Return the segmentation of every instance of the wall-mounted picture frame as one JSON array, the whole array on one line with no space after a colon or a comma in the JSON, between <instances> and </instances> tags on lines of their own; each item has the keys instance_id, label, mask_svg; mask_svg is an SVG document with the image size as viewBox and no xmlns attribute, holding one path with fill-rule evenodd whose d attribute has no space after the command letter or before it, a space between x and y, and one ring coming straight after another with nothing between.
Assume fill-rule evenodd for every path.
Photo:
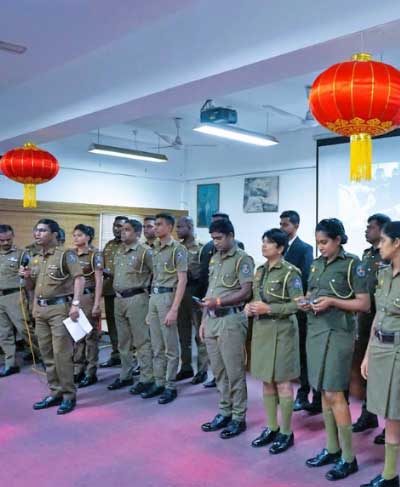
<instances>
[{"instance_id":1,"label":"wall-mounted picture frame","mask_svg":"<svg viewBox=\"0 0 400 487\"><path fill-rule=\"evenodd\" d=\"M208 228L211 222L211 218L213 214L219 211L220 197L220 187L219 183L213 183L211 184L201 184L197 185L197 227L204 228Z\"/></svg>"},{"instance_id":2,"label":"wall-mounted picture frame","mask_svg":"<svg viewBox=\"0 0 400 487\"><path fill-rule=\"evenodd\" d=\"M245 213L278 212L279 200L279 176L270 176L268 177L245 178L244 183L244 190L243 209Z\"/></svg>"}]
</instances>

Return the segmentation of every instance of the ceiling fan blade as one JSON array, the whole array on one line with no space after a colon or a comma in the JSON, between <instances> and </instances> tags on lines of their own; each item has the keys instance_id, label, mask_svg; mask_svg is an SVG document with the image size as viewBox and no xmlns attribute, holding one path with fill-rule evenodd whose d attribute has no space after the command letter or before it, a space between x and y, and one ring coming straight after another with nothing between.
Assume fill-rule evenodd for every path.
<instances>
[{"instance_id":1,"label":"ceiling fan blade","mask_svg":"<svg viewBox=\"0 0 400 487\"><path fill-rule=\"evenodd\" d=\"M217 145L215 144L185 144L185 147L217 147Z\"/></svg>"},{"instance_id":2,"label":"ceiling fan blade","mask_svg":"<svg viewBox=\"0 0 400 487\"><path fill-rule=\"evenodd\" d=\"M166 142L171 145L175 142L168 136L155 131L154 132L158 137Z\"/></svg>"},{"instance_id":3,"label":"ceiling fan blade","mask_svg":"<svg viewBox=\"0 0 400 487\"><path fill-rule=\"evenodd\" d=\"M285 117L289 117L294 118L301 121L302 119L301 117L295 114L291 113L279 108L272 105L263 105L263 108L270 110L280 115Z\"/></svg>"}]
</instances>

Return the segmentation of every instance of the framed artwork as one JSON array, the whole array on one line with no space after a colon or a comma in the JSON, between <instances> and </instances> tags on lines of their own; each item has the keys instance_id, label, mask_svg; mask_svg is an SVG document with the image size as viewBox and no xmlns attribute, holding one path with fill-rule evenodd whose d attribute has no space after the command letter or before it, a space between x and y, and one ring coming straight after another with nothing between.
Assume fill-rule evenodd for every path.
<instances>
[{"instance_id":1,"label":"framed artwork","mask_svg":"<svg viewBox=\"0 0 400 487\"><path fill-rule=\"evenodd\" d=\"M279 176L271 176L269 177L245 178L244 185L244 192L243 209L245 213L253 213L274 212L278 212L279 196Z\"/></svg>"},{"instance_id":2,"label":"framed artwork","mask_svg":"<svg viewBox=\"0 0 400 487\"><path fill-rule=\"evenodd\" d=\"M219 207L220 185L217 183L213 184L201 184L197 185L197 227L201 227L208 228L211 222L212 213L213 214L219 211Z\"/></svg>"}]
</instances>

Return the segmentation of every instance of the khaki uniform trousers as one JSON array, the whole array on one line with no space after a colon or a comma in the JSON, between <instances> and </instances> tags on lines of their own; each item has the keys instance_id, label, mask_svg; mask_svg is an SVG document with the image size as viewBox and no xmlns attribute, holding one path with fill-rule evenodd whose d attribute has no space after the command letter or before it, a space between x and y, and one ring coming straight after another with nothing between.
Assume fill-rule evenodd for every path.
<instances>
[{"instance_id":1,"label":"khaki uniform trousers","mask_svg":"<svg viewBox=\"0 0 400 487\"><path fill-rule=\"evenodd\" d=\"M176 389L175 381L179 363L179 341L177 323L173 323L171 326L167 326L163 323L168 312L173 302L174 297L174 293L162 293L164 294L151 295L149 305L149 315L151 342L154 356L153 361L153 365L155 380L157 385L172 389Z\"/></svg>"},{"instance_id":2,"label":"khaki uniform trousers","mask_svg":"<svg viewBox=\"0 0 400 487\"><path fill-rule=\"evenodd\" d=\"M132 353L133 343L136 348L136 355L137 361L140 367L140 382L147 383L154 381L153 372L153 358L151 344L149 327L145 322L148 311L149 298L147 293L142 293L131 297L125 298L115 297L115 315L118 337L118 345L121 363L120 381L132 378L132 371L136 361Z\"/></svg>"},{"instance_id":3,"label":"khaki uniform trousers","mask_svg":"<svg viewBox=\"0 0 400 487\"><path fill-rule=\"evenodd\" d=\"M5 356L5 368L11 367L16 365L16 345L14 328L16 329L27 344L29 345L29 338L21 306L21 299L19 291L5 296L0 296L0 345L4 352ZM25 309L29 333L32 340L33 351L36 356L39 356L39 352L36 339L32 325L29 320L29 316L26 304L26 300L24 296L22 303Z\"/></svg>"},{"instance_id":4,"label":"khaki uniform trousers","mask_svg":"<svg viewBox=\"0 0 400 487\"><path fill-rule=\"evenodd\" d=\"M43 361L45 365L48 384L52 397L61 397L64 399L74 399L76 395L76 389L74 383L74 365L73 361L74 343L70 335L63 322L68 316L69 312L69 305L65 304L47 306L35 306L36 332Z\"/></svg>"},{"instance_id":5,"label":"khaki uniform trousers","mask_svg":"<svg viewBox=\"0 0 400 487\"><path fill-rule=\"evenodd\" d=\"M232 419L240 421L244 420L247 408L246 359L245 346L247 334L247 319L243 313L238 313L219 318L206 317L205 326L205 341L212 371L216 380L217 388L220 394L219 408L220 412L223 416L232 416Z\"/></svg>"},{"instance_id":6,"label":"khaki uniform trousers","mask_svg":"<svg viewBox=\"0 0 400 487\"><path fill-rule=\"evenodd\" d=\"M84 373L88 376L92 377L96 375L98 362L98 356L99 352L98 347L99 336L98 325L98 320L92 316L92 311L94 304L94 294L84 294L81 298L81 308L83 312L88 319L94 329L75 345L74 354L74 374L78 375Z\"/></svg>"},{"instance_id":7,"label":"khaki uniform trousers","mask_svg":"<svg viewBox=\"0 0 400 487\"><path fill-rule=\"evenodd\" d=\"M197 372L207 371L208 365L208 358L206 346L201 340L199 334L199 330L202 316L202 312L199 306L193 303L191 290L187 287L179 309L178 318L178 327L181 355L181 370L192 370L192 327L195 326L195 340L197 347Z\"/></svg>"},{"instance_id":8,"label":"khaki uniform trousers","mask_svg":"<svg viewBox=\"0 0 400 487\"><path fill-rule=\"evenodd\" d=\"M115 320L115 309L114 311L115 303L115 295L104 295L104 303L107 326L109 336L112 348L111 357L113 359L119 359L118 345L118 341L117 330Z\"/></svg>"}]
</instances>

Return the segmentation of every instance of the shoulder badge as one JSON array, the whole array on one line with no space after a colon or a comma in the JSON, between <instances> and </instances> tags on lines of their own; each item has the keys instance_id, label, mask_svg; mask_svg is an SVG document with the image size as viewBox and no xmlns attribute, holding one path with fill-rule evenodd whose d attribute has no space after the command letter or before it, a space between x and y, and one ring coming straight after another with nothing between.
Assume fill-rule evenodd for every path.
<instances>
[{"instance_id":1,"label":"shoulder badge","mask_svg":"<svg viewBox=\"0 0 400 487\"><path fill-rule=\"evenodd\" d=\"M244 274L250 274L251 270L250 265L246 263L245 263L241 265L240 271Z\"/></svg>"},{"instance_id":2,"label":"shoulder badge","mask_svg":"<svg viewBox=\"0 0 400 487\"><path fill-rule=\"evenodd\" d=\"M300 278L300 277L297 276L293 278L291 284L294 289L301 289L302 287L302 282Z\"/></svg>"},{"instance_id":3,"label":"shoulder badge","mask_svg":"<svg viewBox=\"0 0 400 487\"><path fill-rule=\"evenodd\" d=\"M362 278L366 276L366 271L364 266L362 263L358 265L357 264L356 271L357 276Z\"/></svg>"},{"instance_id":4,"label":"shoulder badge","mask_svg":"<svg viewBox=\"0 0 400 487\"><path fill-rule=\"evenodd\" d=\"M78 261L77 257L75 253L71 251L67 251L66 254L66 262L69 264L74 264L78 262Z\"/></svg>"}]
</instances>

